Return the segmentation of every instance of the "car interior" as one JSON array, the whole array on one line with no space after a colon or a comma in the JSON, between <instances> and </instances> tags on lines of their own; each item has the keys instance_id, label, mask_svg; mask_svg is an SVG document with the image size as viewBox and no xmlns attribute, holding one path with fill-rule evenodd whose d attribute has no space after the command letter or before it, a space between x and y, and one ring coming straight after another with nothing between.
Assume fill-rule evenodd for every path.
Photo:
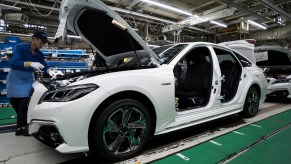
<instances>
[{"instance_id":1,"label":"car interior","mask_svg":"<svg viewBox=\"0 0 291 164\"><path fill-rule=\"evenodd\" d=\"M195 108L207 105L210 97L212 77L213 71L210 53L209 49L205 47L199 47L194 49L193 49L182 59L180 61L174 68L174 75L176 79L176 87L175 94L177 102L176 103L176 107L181 111Z\"/></svg>"},{"instance_id":2,"label":"car interior","mask_svg":"<svg viewBox=\"0 0 291 164\"><path fill-rule=\"evenodd\" d=\"M222 50L217 48L214 48L214 50L217 56L219 63L220 68L221 70L221 74L224 78L222 79L221 94L222 97L221 102L225 103L231 101L235 96L236 95L239 84L241 77L242 70L240 65L238 61L236 59L231 52Z\"/></svg>"}]
</instances>

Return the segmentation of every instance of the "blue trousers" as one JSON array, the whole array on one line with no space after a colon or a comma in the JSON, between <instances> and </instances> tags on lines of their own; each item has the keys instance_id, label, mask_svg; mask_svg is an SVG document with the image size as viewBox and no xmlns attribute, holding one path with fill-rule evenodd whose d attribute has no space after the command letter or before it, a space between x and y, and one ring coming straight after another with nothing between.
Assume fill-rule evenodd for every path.
<instances>
[{"instance_id":1,"label":"blue trousers","mask_svg":"<svg viewBox=\"0 0 291 164\"><path fill-rule=\"evenodd\" d=\"M17 127L27 126L27 114L29 102L29 97L26 97L22 98L10 98L10 103L14 109L17 115Z\"/></svg>"}]
</instances>

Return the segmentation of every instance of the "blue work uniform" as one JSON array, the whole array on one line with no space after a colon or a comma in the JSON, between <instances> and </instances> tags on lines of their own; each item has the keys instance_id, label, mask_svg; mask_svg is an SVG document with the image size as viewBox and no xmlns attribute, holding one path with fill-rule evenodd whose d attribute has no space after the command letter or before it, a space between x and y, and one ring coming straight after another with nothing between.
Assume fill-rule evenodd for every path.
<instances>
[{"instance_id":1,"label":"blue work uniform","mask_svg":"<svg viewBox=\"0 0 291 164\"><path fill-rule=\"evenodd\" d=\"M29 94L32 88L32 85L34 81L33 71L33 67L24 67L24 62L39 62L43 65L46 66L41 70L45 72L46 72L48 68L46 61L45 62L43 54L40 50L36 50L34 54L32 54L31 49L31 43L21 43L17 45L16 46L10 61L10 68L11 68L6 79L7 97L12 98L20 98L29 97Z\"/></svg>"}]
</instances>

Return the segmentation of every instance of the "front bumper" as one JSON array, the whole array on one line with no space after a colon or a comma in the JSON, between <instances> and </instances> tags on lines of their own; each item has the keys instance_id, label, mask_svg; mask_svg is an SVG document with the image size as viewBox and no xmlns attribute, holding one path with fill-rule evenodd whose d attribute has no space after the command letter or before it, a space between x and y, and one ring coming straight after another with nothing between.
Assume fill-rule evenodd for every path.
<instances>
[{"instance_id":1,"label":"front bumper","mask_svg":"<svg viewBox=\"0 0 291 164\"><path fill-rule=\"evenodd\" d=\"M43 121L35 120L33 121L32 121L29 127L29 133L38 140L46 145L51 147L55 149L61 153L69 153L84 152L89 151L89 150L88 146L74 146L67 144L63 138L63 137L58 128L58 126L55 122L49 121Z\"/></svg>"},{"instance_id":2,"label":"front bumper","mask_svg":"<svg viewBox=\"0 0 291 164\"><path fill-rule=\"evenodd\" d=\"M38 104L40 98L45 92L47 89L41 84L39 83L34 85L34 91L29 105L27 121L29 125L30 123L29 133L37 139L47 145L54 148L58 151L62 153L66 153L85 152L89 150L88 139L88 134L90 122L93 115L98 106L102 101L108 97L108 93L101 88L98 89L85 96L70 102L45 102Z\"/></svg>"},{"instance_id":3,"label":"front bumper","mask_svg":"<svg viewBox=\"0 0 291 164\"><path fill-rule=\"evenodd\" d=\"M29 133L34 137L43 143L53 148L55 148L64 143L66 143L65 142L57 127L56 123L52 122L42 121L32 121L29 127Z\"/></svg>"},{"instance_id":4,"label":"front bumper","mask_svg":"<svg viewBox=\"0 0 291 164\"><path fill-rule=\"evenodd\" d=\"M291 98L291 83L278 83L271 85L268 87L267 96L267 97L272 98L270 97L287 98Z\"/></svg>"}]
</instances>

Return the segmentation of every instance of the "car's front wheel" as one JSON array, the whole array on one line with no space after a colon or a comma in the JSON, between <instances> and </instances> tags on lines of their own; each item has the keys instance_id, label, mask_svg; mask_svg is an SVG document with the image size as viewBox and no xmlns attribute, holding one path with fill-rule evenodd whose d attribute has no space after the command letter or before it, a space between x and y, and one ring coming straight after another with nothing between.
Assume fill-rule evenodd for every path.
<instances>
[{"instance_id":1,"label":"car's front wheel","mask_svg":"<svg viewBox=\"0 0 291 164\"><path fill-rule=\"evenodd\" d=\"M151 122L149 114L146 108L143 104L136 100L132 99L123 99L115 102L108 106L101 114L98 118L95 127L94 136L95 148L100 155L107 159L111 161L118 161L127 159L136 155L144 146L149 136L151 127Z\"/></svg>"},{"instance_id":2,"label":"car's front wheel","mask_svg":"<svg viewBox=\"0 0 291 164\"><path fill-rule=\"evenodd\" d=\"M260 98L258 89L255 87L251 87L248 91L246 97L243 110L242 112L243 116L244 116L248 118L254 117L257 113L259 108L259 104Z\"/></svg>"}]
</instances>

